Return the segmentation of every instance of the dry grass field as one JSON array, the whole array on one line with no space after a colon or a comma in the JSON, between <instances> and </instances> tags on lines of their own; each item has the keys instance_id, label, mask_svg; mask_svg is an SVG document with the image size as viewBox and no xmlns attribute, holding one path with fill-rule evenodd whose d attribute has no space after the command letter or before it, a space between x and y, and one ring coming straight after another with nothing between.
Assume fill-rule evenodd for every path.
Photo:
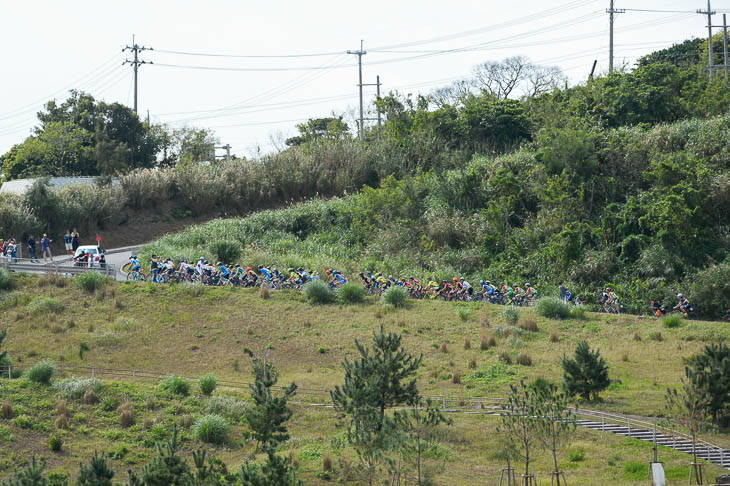
<instances>
[{"instance_id":1,"label":"dry grass field","mask_svg":"<svg viewBox=\"0 0 730 486\"><path fill-rule=\"evenodd\" d=\"M677 386L683 373L683 359L701 350L709 340L727 337L727 329L718 322L687 322L677 329L664 328L660 319L587 313L585 320L550 320L537 316L532 309L521 309L517 326L508 325L499 306L428 301L411 302L406 309L388 308L373 300L355 306L311 306L298 292L274 292L264 301L256 290L111 283L94 294L86 293L71 281L46 277L19 277L16 290L0 295L0 327L9 329L4 345L17 367L25 368L44 358L61 365L140 370L194 377L210 372L221 379L244 383L250 381L250 364L244 348L273 358L280 372L280 384L297 383L307 400L326 399L324 392L343 380L342 359L355 356L354 339L369 342L373 331L380 327L401 334L407 352L424 355L417 382L424 395L503 397L510 383L542 377L555 382L563 381L559 358L572 353L578 341L586 340L606 358L614 384L590 408L648 417L663 416L665 388ZM47 457L51 468L73 473L79 461L96 450L110 452L120 482L129 467L139 467L155 454L154 442L168 437L174 424L181 425L186 454L201 445L186 426L212 406L193 383L192 396L178 397L159 390L154 382L101 376L105 381L96 403L88 405L22 379L0 381L0 396L14 405L14 418L0 419L0 475L6 477L33 453ZM500 468L495 417L452 414L453 426L441 430L441 446L431 451L427 462L435 484L497 484ZM614 485L644 484L651 444L580 429L561 459L571 484ZM357 463L330 408L296 405L290 427L293 438L280 449L298 461L300 474L307 484L328 484L346 476L347 464ZM254 453L243 426L235 422L229 443L213 448L214 454L235 467ZM687 480L689 456L663 449L659 453L674 484ZM128 428L120 426L119 403L128 400L135 410L135 424ZM549 481L549 456L541 452L535 465L541 485ZM69 427L57 431L57 402L64 399L69 412ZM530 355L532 366L502 363L499 356L506 353L514 361L519 354ZM65 440L61 454L48 449L49 436L55 433ZM336 471L329 478L321 472L323 455L332 456ZM220 387L218 394L246 399L246 390ZM729 444L725 434L708 436L712 442ZM79 349L83 342L89 349L81 359ZM19 415L28 416L30 424L17 421ZM712 476L721 469L709 466Z\"/></svg>"}]
</instances>

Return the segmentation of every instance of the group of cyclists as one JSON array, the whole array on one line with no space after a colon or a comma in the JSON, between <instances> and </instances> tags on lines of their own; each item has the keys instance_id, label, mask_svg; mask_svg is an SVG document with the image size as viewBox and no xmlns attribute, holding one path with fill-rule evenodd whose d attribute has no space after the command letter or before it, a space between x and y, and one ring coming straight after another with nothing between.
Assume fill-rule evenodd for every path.
<instances>
[{"instance_id":1,"label":"group of cyclists","mask_svg":"<svg viewBox=\"0 0 730 486\"><path fill-rule=\"evenodd\" d=\"M478 285L473 285L463 277L455 277L451 280L444 280L438 281L434 276L422 282L413 277L397 279L390 274L387 278L381 273L359 272L359 279L370 295L379 295L389 288L395 286L403 287L411 297L418 299L442 299L448 301L482 301L499 304L523 306L535 304L539 294L530 283L526 283L522 288L516 282L514 285L504 284L500 286L493 285L490 281L480 280Z\"/></svg>"},{"instance_id":2,"label":"group of cyclists","mask_svg":"<svg viewBox=\"0 0 730 486\"><path fill-rule=\"evenodd\" d=\"M302 267L280 270L276 267L261 265L255 267L219 262L213 264L201 256L197 262L182 260L176 265L172 258L164 258L152 255L149 264L151 281L156 283L179 282L199 283L214 286L266 287L270 289L301 289L304 284L313 280L325 281L333 290L349 282L347 278L340 270L327 269L321 277L315 269L306 270ZM448 301L485 302L495 304L522 306L533 306L539 297L538 291L528 282L521 286L517 283L496 285L488 280L480 280L478 284L472 284L463 277L455 277L451 280L439 280L433 277L420 281L412 276L408 278L397 278L391 275L385 276L381 273L361 272L358 275L360 282L370 295L380 295L391 287L400 287L407 291L410 297L417 299L441 299ZM618 297L610 286L598 292L598 309L603 312L619 314L623 309ZM129 280L148 280L137 255L132 255L123 268ZM559 288L560 299L567 303L581 306L585 303L580 296L575 296L560 281ZM679 303L670 310L686 316L693 312L692 306L682 293L677 295ZM652 314L661 316L671 311L654 299L651 303Z\"/></svg>"}]
</instances>

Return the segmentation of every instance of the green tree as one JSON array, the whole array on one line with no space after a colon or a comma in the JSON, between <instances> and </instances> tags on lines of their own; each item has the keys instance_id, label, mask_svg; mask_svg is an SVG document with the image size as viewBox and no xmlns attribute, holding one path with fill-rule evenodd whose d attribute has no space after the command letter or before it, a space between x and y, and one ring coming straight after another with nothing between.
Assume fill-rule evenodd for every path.
<instances>
[{"instance_id":1,"label":"green tree","mask_svg":"<svg viewBox=\"0 0 730 486\"><path fill-rule=\"evenodd\" d=\"M705 346L703 352L690 358L689 363L691 373L686 376L694 381L692 385L697 387L702 393L706 402L706 411L712 418L713 424L727 426L728 420L728 406L730 402L730 348L724 343L712 343Z\"/></svg>"},{"instance_id":2,"label":"green tree","mask_svg":"<svg viewBox=\"0 0 730 486\"><path fill-rule=\"evenodd\" d=\"M610 385L611 381L608 377L608 367L601 356L599 350L592 351L586 341L580 341L576 348L574 358L570 359L564 355L561 361L564 379L564 386L567 393L571 396L579 396L586 400L594 400L598 398L598 393L605 389Z\"/></svg>"},{"instance_id":3,"label":"green tree","mask_svg":"<svg viewBox=\"0 0 730 486\"><path fill-rule=\"evenodd\" d=\"M114 475L114 471L110 469L107 463L107 459L105 453L98 454L96 451L88 464L80 463L80 468L79 475L76 482L76 486L111 486Z\"/></svg>"},{"instance_id":4,"label":"green tree","mask_svg":"<svg viewBox=\"0 0 730 486\"><path fill-rule=\"evenodd\" d=\"M165 444L159 443L157 445L158 454L152 462L144 467L141 472L141 484L148 486L192 486L193 482L193 476L189 465L179 454L179 436L177 427L175 425L172 436ZM132 477L137 477L130 473L130 481L132 482Z\"/></svg>"},{"instance_id":5,"label":"green tree","mask_svg":"<svg viewBox=\"0 0 730 486\"><path fill-rule=\"evenodd\" d=\"M422 471L422 457L424 453L436 440L433 434L434 429L442 424L451 425L451 420L445 417L434 403L430 399L424 400L418 397L412 407L396 414L396 419L399 429L404 437L404 440L399 441L401 452L406 458L412 457L415 461L417 485L426 484Z\"/></svg>"},{"instance_id":6,"label":"green tree","mask_svg":"<svg viewBox=\"0 0 730 486\"><path fill-rule=\"evenodd\" d=\"M558 463L558 452L572 436L577 427L576 415L570 407L568 395L559 391L557 386L552 383L547 383L535 389L539 397L537 401L539 405L536 424L538 436L544 447L551 452L554 466L554 474L557 480L557 486L561 486L561 473Z\"/></svg>"},{"instance_id":7,"label":"green tree","mask_svg":"<svg viewBox=\"0 0 730 486\"><path fill-rule=\"evenodd\" d=\"M288 139L284 142L290 146L296 146L317 141L340 141L348 138L349 127L343 120L342 116L336 117L332 117L316 118L310 119L305 123L301 123L296 125L300 135Z\"/></svg>"},{"instance_id":8,"label":"green tree","mask_svg":"<svg viewBox=\"0 0 730 486\"><path fill-rule=\"evenodd\" d=\"M345 371L344 384L336 387L330 393L333 404L340 418L348 417L348 441L353 445L366 469L369 483L372 484L378 463L384 459L386 451L392 446L394 436L397 432L397 423L390 416L386 416L386 409L395 406L415 403L419 395L416 383L415 375L423 356L414 357L403 350L400 335L385 332L382 325L380 331L373 334L373 347L369 349L356 340L355 345L361 357L353 362L346 358L342 365Z\"/></svg>"},{"instance_id":9,"label":"green tree","mask_svg":"<svg viewBox=\"0 0 730 486\"><path fill-rule=\"evenodd\" d=\"M45 459L41 459L39 463L34 455L33 457L32 455L30 464L26 467L15 473L14 477L2 482L2 486L48 486L49 484L48 479L43 475L46 465Z\"/></svg>"},{"instance_id":10,"label":"green tree","mask_svg":"<svg viewBox=\"0 0 730 486\"><path fill-rule=\"evenodd\" d=\"M540 418L542 397L536 389L527 385L522 380L518 386L512 384L506 401L501 405L500 423L497 427L497 433L502 435L505 440L505 450L516 452L525 462L524 485L529 486L530 464L533 457L534 450L539 444L538 440L539 436L538 429Z\"/></svg>"},{"instance_id":11,"label":"green tree","mask_svg":"<svg viewBox=\"0 0 730 486\"><path fill-rule=\"evenodd\" d=\"M696 466L697 462L696 445L697 437L706 421L709 402L706 394L702 387L701 382L690 368L685 367L685 377L681 379L681 385L679 393L676 389L667 389L665 406L670 416L676 422L689 430L692 440L693 470L697 484L703 484L701 470Z\"/></svg>"},{"instance_id":12,"label":"green tree","mask_svg":"<svg viewBox=\"0 0 730 486\"><path fill-rule=\"evenodd\" d=\"M258 446L266 450L275 449L277 445L287 440L289 436L285 423L292 417L292 411L287 405L288 401L294 397L297 386L293 383L283 389L283 394L279 397L273 396L272 389L278 381L278 374L272 363L267 361L266 356L262 359L256 357L249 351L252 362L255 381L250 387L253 402L253 406L245 412L245 419Z\"/></svg>"},{"instance_id":13,"label":"green tree","mask_svg":"<svg viewBox=\"0 0 730 486\"><path fill-rule=\"evenodd\" d=\"M304 483L297 479L296 472L287 458L276 455L272 447L267 449L267 461L261 465L247 462L242 466L239 476L243 486L300 486Z\"/></svg>"}]
</instances>

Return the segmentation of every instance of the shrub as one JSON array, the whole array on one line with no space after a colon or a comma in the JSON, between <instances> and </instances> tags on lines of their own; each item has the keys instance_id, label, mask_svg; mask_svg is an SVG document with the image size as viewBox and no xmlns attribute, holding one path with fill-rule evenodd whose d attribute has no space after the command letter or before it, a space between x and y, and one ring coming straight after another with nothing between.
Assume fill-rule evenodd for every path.
<instances>
[{"instance_id":1,"label":"shrub","mask_svg":"<svg viewBox=\"0 0 730 486\"><path fill-rule=\"evenodd\" d=\"M234 262L238 260L241 254L241 247L239 243L235 241L227 241L217 241L210 245L211 252L216 256L217 260L227 263Z\"/></svg>"},{"instance_id":2,"label":"shrub","mask_svg":"<svg viewBox=\"0 0 730 486\"><path fill-rule=\"evenodd\" d=\"M92 293L99 289L104 288L110 280L107 276L95 271L91 271L82 274L75 277L74 280L80 288L87 292Z\"/></svg>"},{"instance_id":3,"label":"shrub","mask_svg":"<svg viewBox=\"0 0 730 486\"><path fill-rule=\"evenodd\" d=\"M717 318L723 317L730 307L730 260L727 260L720 264L710 266L696 273L691 280L689 298L695 308L701 310L702 313L708 317Z\"/></svg>"},{"instance_id":4,"label":"shrub","mask_svg":"<svg viewBox=\"0 0 730 486\"><path fill-rule=\"evenodd\" d=\"M530 356L524 353L520 353L517 357L516 359L516 363L523 366L532 366L532 360Z\"/></svg>"},{"instance_id":5,"label":"shrub","mask_svg":"<svg viewBox=\"0 0 730 486\"><path fill-rule=\"evenodd\" d=\"M125 402L119 407L120 411L120 425L124 427L130 427L136 423L134 408L130 401Z\"/></svg>"},{"instance_id":6,"label":"shrub","mask_svg":"<svg viewBox=\"0 0 730 486\"><path fill-rule=\"evenodd\" d=\"M49 444L50 450L54 452L58 452L62 450L63 440L59 437L55 435L51 436L49 440Z\"/></svg>"},{"instance_id":7,"label":"shrub","mask_svg":"<svg viewBox=\"0 0 730 486\"><path fill-rule=\"evenodd\" d=\"M138 327L138 322L135 318L126 316L118 316L115 320L112 326L113 331L120 332L133 330Z\"/></svg>"},{"instance_id":8,"label":"shrub","mask_svg":"<svg viewBox=\"0 0 730 486\"><path fill-rule=\"evenodd\" d=\"M88 389L84 394L82 399L82 403L88 405L92 405L97 403L98 399L97 395L93 389Z\"/></svg>"},{"instance_id":9,"label":"shrub","mask_svg":"<svg viewBox=\"0 0 730 486\"><path fill-rule=\"evenodd\" d=\"M580 306L576 306L571 309L570 312L570 318L577 320L583 320L587 317L585 317L586 314L585 307L581 305Z\"/></svg>"},{"instance_id":10,"label":"shrub","mask_svg":"<svg viewBox=\"0 0 730 486\"><path fill-rule=\"evenodd\" d=\"M31 312L34 314L43 314L50 313L57 314L63 312L65 308L64 304L57 299L48 297L38 297L32 301L29 307Z\"/></svg>"},{"instance_id":11,"label":"shrub","mask_svg":"<svg viewBox=\"0 0 730 486\"><path fill-rule=\"evenodd\" d=\"M319 279L315 279L304 285L304 293L307 300L310 304L327 304L333 302L334 298L334 294L331 290L328 284Z\"/></svg>"},{"instance_id":12,"label":"shrub","mask_svg":"<svg viewBox=\"0 0 730 486\"><path fill-rule=\"evenodd\" d=\"M544 297L539 299L536 306L536 310L538 314L544 317L554 319L564 319L570 316L571 309L569 305L558 298L554 297Z\"/></svg>"},{"instance_id":13,"label":"shrub","mask_svg":"<svg viewBox=\"0 0 730 486\"><path fill-rule=\"evenodd\" d=\"M490 347L489 341L489 337L485 335L482 335L480 339L480 348L483 352L484 351L488 350Z\"/></svg>"},{"instance_id":14,"label":"shrub","mask_svg":"<svg viewBox=\"0 0 730 486\"><path fill-rule=\"evenodd\" d=\"M555 332L551 332L550 336L549 338L550 342L555 343L559 342L559 337Z\"/></svg>"},{"instance_id":15,"label":"shrub","mask_svg":"<svg viewBox=\"0 0 730 486\"><path fill-rule=\"evenodd\" d=\"M217 396L215 396L210 398L207 409L208 413L223 416L234 422L238 422L243 416L248 409L248 403L232 398Z\"/></svg>"},{"instance_id":16,"label":"shrub","mask_svg":"<svg viewBox=\"0 0 730 486\"><path fill-rule=\"evenodd\" d=\"M357 304L363 302L366 292L365 288L358 284L353 282L349 282L341 286L337 291L339 301L345 304Z\"/></svg>"},{"instance_id":17,"label":"shrub","mask_svg":"<svg viewBox=\"0 0 730 486\"><path fill-rule=\"evenodd\" d=\"M633 339L636 341L642 341L642 338L639 332L638 331L634 331L633 335Z\"/></svg>"},{"instance_id":18,"label":"shrub","mask_svg":"<svg viewBox=\"0 0 730 486\"><path fill-rule=\"evenodd\" d=\"M510 365L512 364L512 360L510 355L507 351L503 351L500 355L499 357L500 361L504 362L505 364Z\"/></svg>"},{"instance_id":19,"label":"shrub","mask_svg":"<svg viewBox=\"0 0 730 486\"><path fill-rule=\"evenodd\" d=\"M502 313L503 317L508 324L513 325L517 323L519 319L519 311L516 307L512 306L507 306Z\"/></svg>"},{"instance_id":20,"label":"shrub","mask_svg":"<svg viewBox=\"0 0 730 486\"><path fill-rule=\"evenodd\" d=\"M468 310L466 309L458 309L457 314L460 319L465 322L468 321L470 314Z\"/></svg>"},{"instance_id":21,"label":"shrub","mask_svg":"<svg viewBox=\"0 0 730 486\"><path fill-rule=\"evenodd\" d=\"M11 290L15 287L15 283L14 276L9 272L3 268L0 268L0 290L3 290L7 291Z\"/></svg>"},{"instance_id":22,"label":"shrub","mask_svg":"<svg viewBox=\"0 0 730 486\"><path fill-rule=\"evenodd\" d=\"M663 337L661 332L659 331L653 331L648 334L648 338L655 341L659 342L663 341Z\"/></svg>"},{"instance_id":23,"label":"shrub","mask_svg":"<svg viewBox=\"0 0 730 486\"><path fill-rule=\"evenodd\" d=\"M386 290L383 294L383 299L385 303L397 308L405 307L407 303L408 295L405 289L401 287L397 286L392 286Z\"/></svg>"},{"instance_id":24,"label":"shrub","mask_svg":"<svg viewBox=\"0 0 730 486\"><path fill-rule=\"evenodd\" d=\"M621 358L623 362L628 362L629 360L629 355L628 351L624 351L622 354Z\"/></svg>"},{"instance_id":25,"label":"shrub","mask_svg":"<svg viewBox=\"0 0 730 486\"><path fill-rule=\"evenodd\" d=\"M539 330L536 320L533 318L526 318L521 321L518 326L519 328L529 332L538 332Z\"/></svg>"},{"instance_id":26,"label":"shrub","mask_svg":"<svg viewBox=\"0 0 730 486\"><path fill-rule=\"evenodd\" d=\"M468 365L469 369L475 369L477 365L477 363L476 359L472 358L469 361Z\"/></svg>"},{"instance_id":27,"label":"shrub","mask_svg":"<svg viewBox=\"0 0 730 486\"><path fill-rule=\"evenodd\" d=\"M176 395L186 396L189 395L191 387L189 381L184 378L179 376L172 375L167 377L160 383L159 387L160 389Z\"/></svg>"},{"instance_id":28,"label":"shrub","mask_svg":"<svg viewBox=\"0 0 730 486\"><path fill-rule=\"evenodd\" d=\"M448 353L448 347L446 342L442 342L439 348L439 351L442 353Z\"/></svg>"},{"instance_id":29,"label":"shrub","mask_svg":"<svg viewBox=\"0 0 730 486\"><path fill-rule=\"evenodd\" d=\"M461 384L461 373L458 371L454 371L452 375L452 379L451 380L453 384Z\"/></svg>"},{"instance_id":30,"label":"shrub","mask_svg":"<svg viewBox=\"0 0 730 486\"><path fill-rule=\"evenodd\" d=\"M481 327L485 328L489 328L490 326L490 322L488 314L486 312L482 312L480 316L480 321Z\"/></svg>"},{"instance_id":31,"label":"shrub","mask_svg":"<svg viewBox=\"0 0 730 486\"><path fill-rule=\"evenodd\" d=\"M17 427L24 429L28 429L32 428L34 424L32 420L28 415L22 414L17 417L13 420L13 424Z\"/></svg>"},{"instance_id":32,"label":"shrub","mask_svg":"<svg viewBox=\"0 0 730 486\"><path fill-rule=\"evenodd\" d=\"M69 399L81 399L89 391L100 392L103 387L103 382L95 378L91 378L87 379L83 378L72 377L72 378L60 381L54 383L54 389L63 394Z\"/></svg>"},{"instance_id":33,"label":"shrub","mask_svg":"<svg viewBox=\"0 0 730 486\"><path fill-rule=\"evenodd\" d=\"M27 371L26 375L29 380L37 383L49 385L55 373L55 365L50 361L45 360L35 364Z\"/></svg>"},{"instance_id":34,"label":"shrub","mask_svg":"<svg viewBox=\"0 0 730 486\"><path fill-rule=\"evenodd\" d=\"M471 345L470 338L469 336L465 336L464 344L464 348L465 350L469 350L471 349Z\"/></svg>"},{"instance_id":35,"label":"shrub","mask_svg":"<svg viewBox=\"0 0 730 486\"><path fill-rule=\"evenodd\" d=\"M214 392L217 386L217 378L209 373L199 378L199 387L201 391L204 395L209 396Z\"/></svg>"},{"instance_id":36,"label":"shrub","mask_svg":"<svg viewBox=\"0 0 730 486\"><path fill-rule=\"evenodd\" d=\"M203 442L215 444L222 444L227 442L229 434L230 426L224 418L215 414L208 414L198 419L194 424L193 431L196 437Z\"/></svg>"},{"instance_id":37,"label":"shrub","mask_svg":"<svg viewBox=\"0 0 730 486\"><path fill-rule=\"evenodd\" d=\"M323 471L326 472L332 472L333 470L333 464L331 456L327 453L326 452L323 456L322 462L323 466Z\"/></svg>"},{"instance_id":38,"label":"shrub","mask_svg":"<svg viewBox=\"0 0 730 486\"><path fill-rule=\"evenodd\" d=\"M663 327L668 328L677 328L682 325L682 321L681 316L677 314L674 314L669 316L662 319L662 323Z\"/></svg>"},{"instance_id":39,"label":"shrub","mask_svg":"<svg viewBox=\"0 0 730 486\"><path fill-rule=\"evenodd\" d=\"M569 461L574 463L576 462L580 462L584 461L585 457L585 453L584 449L580 448L582 449L572 450L574 451L569 451Z\"/></svg>"},{"instance_id":40,"label":"shrub","mask_svg":"<svg viewBox=\"0 0 730 486\"><path fill-rule=\"evenodd\" d=\"M270 293L269 289L265 286L261 286L260 289L259 293L259 297L264 300L266 300L270 299Z\"/></svg>"},{"instance_id":41,"label":"shrub","mask_svg":"<svg viewBox=\"0 0 730 486\"><path fill-rule=\"evenodd\" d=\"M14 413L13 407L11 402L8 400L4 400L2 403L1 412L0 416L1 415L3 419L9 419L13 417Z\"/></svg>"},{"instance_id":42,"label":"shrub","mask_svg":"<svg viewBox=\"0 0 730 486\"><path fill-rule=\"evenodd\" d=\"M190 428L193 424L193 420L192 416L188 414L184 414L180 419L180 424L182 428L186 430Z\"/></svg>"}]
</instances>

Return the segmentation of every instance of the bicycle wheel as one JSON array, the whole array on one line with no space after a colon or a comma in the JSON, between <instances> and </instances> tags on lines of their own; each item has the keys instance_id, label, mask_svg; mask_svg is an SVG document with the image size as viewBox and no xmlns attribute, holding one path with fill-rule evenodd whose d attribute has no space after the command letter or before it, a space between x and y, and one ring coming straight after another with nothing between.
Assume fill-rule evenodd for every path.
<instances>
[{"instance_id":1,"label":"bicycle wheel","mask_svg":"<svg viewBox=\"0 0 730 486\"><path fill-rule=\"evenodd\" d=\"M124 264L122 268L122 273L127 273L128 275L131 271L132 267L132 262L128 262Z\"/></svg>"}]
</instances>

